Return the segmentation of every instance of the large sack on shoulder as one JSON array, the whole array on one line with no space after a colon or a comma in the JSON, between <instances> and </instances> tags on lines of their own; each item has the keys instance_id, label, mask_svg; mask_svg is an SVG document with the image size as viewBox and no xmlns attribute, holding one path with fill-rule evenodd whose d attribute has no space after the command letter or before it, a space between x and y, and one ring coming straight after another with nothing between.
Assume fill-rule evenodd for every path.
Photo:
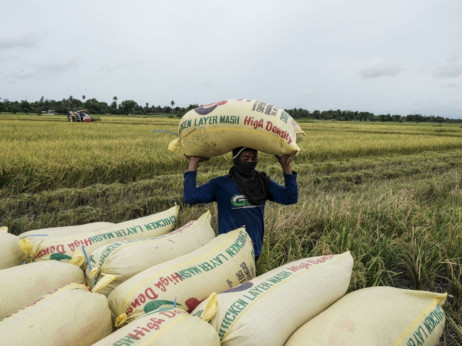
<instances>
[{"instance_id":1,"label":"large sack on shoulder","mask_svg":"<svg viewBox=\"0 0 462 346\"><path fill-rule=\"evenodd\" d=\"M215 237L215 233L211 225L211 213L208 211L197 220L193 220L178 229L167 234L153 238L139 239L113 243L107 245L97 249L91 254L89 265L86 266L85 275L87 283L94 292L98 292L108 296L111 291L116 287L131 277L140 272L153 266L181 256L195 250L200 247L206 244Z\"/></svg>"},{"instance_id":2,"label":"large sack on shoulder","mask_svg":"<svg viewBox=\"0 0 462 346\"><path fill-rule=\"evenodd\" d=\"M112 315L115 321L115 326L119 327L148 312L167 307L176 306L189 312L193 310L201 301L209 296L212 292L219 291L235 286L255 276L255 264L253 247L251 239L243 227L238 229L218 236L205 245L190 253L147 269L129 279L114 289L108 298Z\"/></svg>"},{"instance_id":3,"label":"large sack on shoulder","mask_svg":"<svg viewBox=\"0 0 462 346\"><path fill-rule=\"evenodd\" d=\"M296 329L318 314L331 304L344 295L348 288L352 272L353 260L349 252L338 255L330 255L302 259L279 267L240 285L218 294L214 293L194 310L192 314L200 316L209 321L218 332L222 345L282 345Z\"/></svg>"},{"instance_id":4,"label":"large sack on shoulder","mask_svg":"<svg viewBox=\"0 0 462 346\"><path fill-rule=\"evenodd\" d=\"M109 222L95 222L79 225L57 227L45 228L28 231L21 233L19 237L22 238L33 235L34 236L61 236L65 235L65 236L73 234L80 234L83 232L92 231L107 227L114 224Z\"/></svg>"},{"instance_id":5,"label":"large sack on shoulder","mask_svg":"<svg viewBox=\"0 0 462 346\"><path fill-rule=\"evenodd\" d=\"M8 227L0 227L0 269L8 268L19 265L25 261L25 254L18 245L19 238L15 235L8 233Z\"/></svg>"},{"instance_id":6,"label":"large sack on shoulder","mask_svg":"<svg viewBox=\"0 0 462 346\"><path fill-rule=\"evenodd\" d=\"M103 295L90 292L86 285L74 283L63 287L43 296L34 302L0 321L0 345L45 345L49 346L56 345L90 345L108 335L112 332L110 313L107 303L107 298Z\"/></svg>"},{"instance_id":7,"label":"large sack on shoulder","mask_svg":"<svg viewBox=\"0 0 462 346\"><path fill-rule=\"evenodd\" d=\"M444 329L445 319L445 313L441 306L444 304L447 295L423 291L417 291L387 287L372 287L358 290L348 294L317 316L299 328L289 339L286 346L304 345L405 345L409 346L426 345L437 345Z\"/></svg>"},{"instance_id":8,"label":"large sack on shoulder","mask_svg":"<svg viewBox=\"0 0 462 346\"><path fill-rule=\"evenodd\" d=\"M218 334L212 326L196 316L192 316L184 310L175 308L156 310L146 314L138 318L128 325L121 328L105 338L94 344L94 346L115 345L147 345L166 346L179 345L186 346L190 345L201 346L220 346Z\"/></svg>"},{"instance_id":9,"label":"large sack on shoulder","mask_svg":"<svg viewBox=\"0 0 462 346\"><path fill-rule=\"evenodd\" d=\"M10 314L31 303L42 296L58 288L71 283L84 283L84 274L82 270L76 266L71 264L54 261L43 261L39 262L21 265L6 269L0 270L0 319Z\"/></svg>"},{"instance_id":10,"label":"large sack on shoulder","mask_svg":"<svg viewBox=\"0 0 462 346\"><path fill-rule=\"evenodd\" d=\"M19 245L26 255L26 259L30 261L53 260L68 262L78 265L82 265L85 261L85 257L81 250L83 246L87 257L96 249L107 244L123 240L148 238L158 236L166 233L174 228L179 209L177 205L165 211L112 225L99 229L79 234L66 236L40 237L29 236L20 240ZM72 258L75 252L76 256Z\"/></svg>"},{"instance_id":11,"label":"large sack on shoulder","mask_svg":"<svg viewBox=\"0 0 462 346\"><path fill-rule=\"evenodd\" d=\"M266 153L278 155L290 154L299 151L298 143L303 138L304 133L298 124L286 111L273 105L255 100L236 99L224 101L202 106L189 111L181 118L179 126L179 137L170 143L169 150L176 150L180 143L186 156L212 157L222 155L238 147L249 147Z\"/></svg>"}]
</instances>

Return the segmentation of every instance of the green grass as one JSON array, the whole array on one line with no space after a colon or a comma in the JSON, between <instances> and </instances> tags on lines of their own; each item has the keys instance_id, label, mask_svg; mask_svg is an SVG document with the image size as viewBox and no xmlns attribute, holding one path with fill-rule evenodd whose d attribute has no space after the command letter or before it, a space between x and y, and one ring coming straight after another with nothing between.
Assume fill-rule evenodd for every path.
<instances>
[{"instance_id":1,"label":"green grass","mask_svg":"<svg viewBox=\"0 0 462 346\"><path fill-rule=\"evenodd\" d=\"M266 234L263 251L257 266L259 274L289 261L304 257L350 250L355 260L350 290L377 285L383 285L448 293L452 296L445 306L448 318L441 345L456 345L462 341L462 125L320 122L300 123L306 133L299 155L294 158L293 169L298 172L299 203L289 207L268 202L265 216ZM212 211L213 225L216 230L216 208L214 204L190 206L182 205L182 185L187 163L181 151L169 152L166 147L175 136L167 133L153 133L152 129L177 132L178 119L112 117L93 123L67 123L65 117L51 116L15 116L1 114L0 120L0 226L7 226L15 235L33 229L80 224L98 221L119 222L164 210L176 203L181 205L179 225L200 216L207 207ZM201 164L198 177L199 184L227 172L230 165L230 155L224 155ZM282 183L281 167L271 155L261 154L258 168L265 171L275 180Z\"/></svg>"}]
</instances>

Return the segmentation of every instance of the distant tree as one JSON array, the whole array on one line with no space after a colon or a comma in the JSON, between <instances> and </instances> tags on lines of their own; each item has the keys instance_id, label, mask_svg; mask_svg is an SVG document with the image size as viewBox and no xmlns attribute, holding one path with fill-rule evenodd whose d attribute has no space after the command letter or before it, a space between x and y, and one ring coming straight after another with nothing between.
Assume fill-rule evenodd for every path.
<instances>
[{"instance_id":1,"label":"distant tree","mask_svg":"<svg viewBox=\"0 0 462 346\"><path fill-rule=\"evenodd\" d=\"M406 121L419 122L425 121L425 118L420 114L410 114L406 116Z\"/></svg>"},{"instance_id":2,"label":"distant tree","mask_svg":"<svg viewBox=\"0 0 462 346\"><path fill-rule=\"evenodd\" d=\"M118 107L117 103L118 97L116 96L113 97L113 102L111 104L110 108L110 112L116 114L118 113Z\"/></svg>"},{"instance_id":3,"label":"distant tree","mask_svg":"<svg viewBox=\"0 0 462 346\"><path fill-rule=\"evenodd\" d=\"M19 105L19 110L22 112L26 113L30 113L33 109L32 110L32 105L26 100L22 100Z\"/></svg>"},{"instance_id":4,"label":"distant tree","mask_svg":"<svg viewBox=\"0 0 462 346\"><path fill-rule=\"evenodd\" d=\"M107 113L109 108L106 102L99 102L97 99L93 98L88 100L87 100L85 104L85 107L88 113L93 114L103 114Z\"/></svg>"},{"instance_id":5,"label":"distant tree","mask_svg":"<svg viewBox=\"0 0 462 346\"><path fill-rule=\"evenodd\" d=\"M124 102L123 100L119 107L121 114L131 114L135 113L135 110L139 107L137 103L135 101L131 100L125 100Z\"/></svg>"}]
</instances>

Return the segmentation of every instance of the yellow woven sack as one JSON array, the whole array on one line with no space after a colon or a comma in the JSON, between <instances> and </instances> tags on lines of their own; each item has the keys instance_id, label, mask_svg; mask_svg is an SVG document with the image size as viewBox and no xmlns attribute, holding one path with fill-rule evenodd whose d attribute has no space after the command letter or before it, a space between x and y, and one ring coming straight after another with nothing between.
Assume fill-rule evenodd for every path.
<instances>
[{"instance_id":1,"label":"yellow woven sack","mask_svg":"<svg viewBox=\"0 0 462 346\"><path fill-rule=\"evenodd\" d=\"M345 294L349 285L353 264L353 260L349 252L337 255L330 255L302 259L279 267L238 286L217 294L213 294L193 311L193 315L202 316L205 320L209 320L212 325L218 332L222 345L283 345L292 333L298 328Z\"/></svg>"},{"instance_id":2,"label":"yellow woven sack","mask_svg":"<svg viewBox=\"0 0 462 346\"><path fill-rule=\"evenodd\" d=\"M39 237L29 236L20 240L19 245L26 255L27 261L54 260L69 262L78 265L82 265L85 261L85 257L82 251L83 246L87 257L96 249L104 245L123 240L148 238L158 236L166 233L174 228L179 210L179 206L174 206L168 210L136 219L108 226L104 228L73 235L63 236Z\"/></svg>"},{"instance_id":3,"label":"yellow woven sack","mask_svg":"<svg viewBox=\"0 0 462 346\"><path fill-rule=\"evenodd\" d=\"M107 222L95 222L79 225L46 228L33 230L24 232L19 235L20 238L24 238L31 235L36 236L63 236L63 235L67 236L73 234L79 234L84 232L97 230L108 226L113 225L113 223Z\"/></svg>"},{"instance_id":4,"label":"yellow woven sack","mask_svg":"<svg viewBox=\"0 0 462 346\"><path fill-rule=\"evenodd\" d=\"M42 261L40 262L26 264L2 270L0 270L0 319L16 311L55 289L70 283L84 283L84 274L82 270L74 265L55 261Z\"/></svg>"},{"instance_id":5,"label":"yellow woven sack","mask_svg":"<svg viewBox=\"0 0 462 346\"><path fill-rule=\"evenodd\" d=\"M115 345L145 345L168 346L178 345L187 346L219 346L220 342L217 334L214 328L204 321L197 317L192 316L182 309L171 308L154 311L146 314L138 318L132 323L121 328L105 338L94 344L94 346Z\"/></svg>"},{"instance_id":6,"label":"yellow woven sack","mask_svg":"<svg viewBox=\"0 0 462 346\"><path fill-rule=\"evenodd\" d=\"M107 303L107 298L103 295L90 292L85 285L74 283L65 286L40 298L34 302L0 321L0 345L45 345L49 346L76 345L90 345L108 335L112 332L110 313Z\"/></svg>"},{"instance_id":7,"label":"yellow woven sack","mask_svg":"<svg viewBox=\"0 0 462 346\"><path fill-rule=\"evenodd\" d=\"M8 227L0 227L0 269L8 268L19 265L25 261L25 256L21 249L18 245L19 238L15 235L8 233Z\"/></svg>"},{"instance_id":8,"label":"yellow woven sack","mask_svg":"<svg viewBox=\"0 0 462 346\"><path fill-rule=\"evenodd\" d=\"M191 311L198 305L200 301L208 297L210 293L235 286L255 276L255 265L252 241L243 227L238 229L218 236L205 245L190 253L144 270L126 281L114 289L108 298L111 312L117 328L146 313L162 308L174 306L184 310Z\"/></svg>"},{"instance_id":9,"label":"yellow woven sack","mask_svg":"<svg viewBox=\"0 0 462 346\"><path fill-rule=\"evenodd\" d=\"M185 155L190 156L212 157L222 155L239 146L248 147L271 154L280 155L289 154L300 151L297 143L302 140L304 133L300 127L292 117L282 109L268 103L255 100L241 99L235 99L210 104L199 107L187 112L182 118L179 125L179 137L169 144L169 150L174 151L181 144Z\"/></svg>"},{"instance_id":10,"label":"yellow woven sack","mask_svg":"<svg viewBox=\"0 0 462 346\"><path fill-rule=\"evenodd\" d=\"M139 239L121 242L112 243L94 250L90 258L90 263L86 267L85 275L87 283L94 292L98 292L108 296L111 291L120 284L136 274L150 267L178 257L195 250L209 242L215 237L215 233L211 225L211 213L208 211L197 220L193 220L180 228L165 235L153 238Z\"/></svg>"},{"instance_id":11,"label":"yellow woven sack","mask_svg":"<svg viewBox=\"0 0 462 346\"><path fill-rule=\"evenodd\" d=\"M418 291L386 287L372 287L358 290L348 294L317 316L302 326L291 336L286 344L287 346L304 345L320 346L325 345L402 345L410 346L425 345L437 345L443 331L445 322L445 314L442 308L447 295L423 291Z\"/></svg>"}]
</instances>

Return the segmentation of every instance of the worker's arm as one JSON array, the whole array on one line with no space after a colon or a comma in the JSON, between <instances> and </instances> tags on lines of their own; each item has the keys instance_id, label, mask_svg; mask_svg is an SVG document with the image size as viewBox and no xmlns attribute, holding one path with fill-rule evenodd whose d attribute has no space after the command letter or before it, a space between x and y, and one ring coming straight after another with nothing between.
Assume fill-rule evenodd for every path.
<instances>
[{"instance_id":1,"label":"worker's arm","mask_svg":"<svg viewBox=\"0 0 462 346\"><path fill-rule=\"evenodd\" d=\"M209 159L197 156L186 156L189 160L188 171L197 171L199 163L202 162L206 161Z\"/></svg>"},{"instance_id":2,"label":"worker's arm","mask_svg":"<svg viewBox=\"0 0 462 346\"><path fill-rule=\"evenodd\" d=\"M292 159L295 154L295 151L294 153L280 156L275 155L282 168L284 174L292 174L291 163Z\"/></svg>"},{"instance_id":3,"label":"worker's arm","mask_svg":"<svg viewBox=\"0 0 462 346\"><path fill-rule=\"evenodd\" d=\"M183 202L189 204L206 203L211 202L215 200L213 185L211 182L209 182L198 187L196 185L197 170L199 163L208 160L208 159L203 158L195 156L186 157L189 159L188 171L184 173L184 181Z\"/></svg>"},{"instance_id":4,"label":"worker's arm","mask_svg":"<svg viewBox=\"0 0 462 346\"><path fill-rule=\"evenodd\" d=\"M270 179L269 194L268 198L272 201L286 205L291 204L297 203L298 201L297 173L294 171L292 171L291 164L292 159L295 153L281 156L276 156L283 170L284 176L284 186L282 186Z\"/></svg>"}]
</instances>

